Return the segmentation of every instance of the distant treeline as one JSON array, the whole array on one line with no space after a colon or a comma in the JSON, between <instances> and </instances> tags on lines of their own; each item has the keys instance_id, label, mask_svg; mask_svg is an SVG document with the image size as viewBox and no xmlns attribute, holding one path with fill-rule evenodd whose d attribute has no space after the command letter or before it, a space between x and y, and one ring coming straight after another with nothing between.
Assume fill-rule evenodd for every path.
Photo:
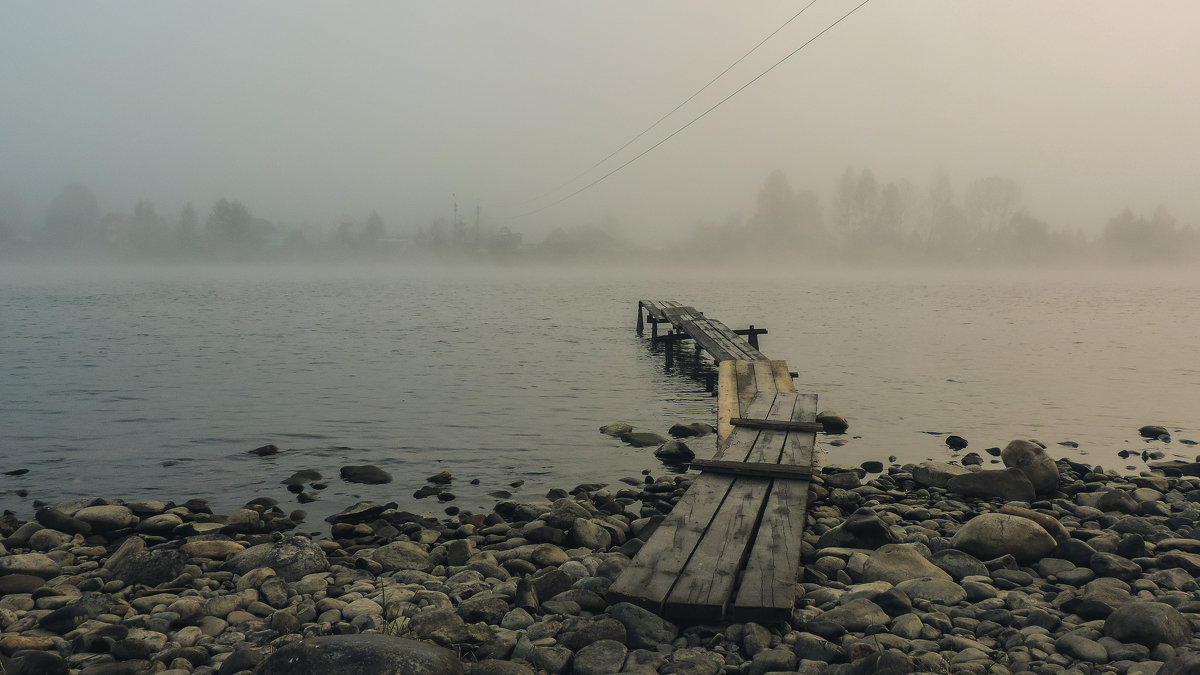
<instances>
[{"instance_id":1,"label":"distant treeline","mask_svg":"<svg viewBox=\"0 0 1200 675\"><path fill-rule=\"evenodd\" d=\"M732 216L722 223L698 223L694 228L690 250L701 257L726 257L740 253L760 255L785 254L789 256L872 263L891 261L922 263L1031 265L1064 262L1147 262L1192 261L1200 259L1200 235L1189 225L1179 225L1162 205L1147 217L1128 208L1113 216L1090 237L1081 229L1057 228L1037 217L1023 204L1019 185L1011 179L991 177L973 181L958 198L947 175L939 174L928 188L920 188L906 180L881 183L870 170L849 168L840 176L830 205L824 209L813 191L792 188L781 170L770 172L759 191L756 210L748 220Z\"/></svg>"},{"instance_id":2,"label":"distant treeline","mask_svg":"<svg viewBox=\"0 0 1200 675\"><path fill-rule=\"evenodd\" d=\"M730 216L720 223L700 223L671 247L670 255L690 259L788 258L835 263L877 263L1038 265L1062 262L1175 262L1200 260L1200 235L1189 225L1179 225L1161 205L1149 217L1124 208L1089 236L1080 229L1057 228L1033 215L1022 202L1020 186L1013 180L993 176L973 181L958 198L945 174L923 189L905 180L881 183L870 170L847 168L838 181L829 205L823 206L813 190L792 188L782 171L770 172L759 191L751 217ZM469 222L457 214L425 224L388 224L373 210L361 221L350 219L322 227L277 224L256 216L243 202L221 198L203 214L188 203L177 215L161 215L153 203L139 200L130 213L103 212L95 195L83 185L67 185L51 202L42 221L16 228L0 193L0 258L11 259L69 256L110 261L291 261L304 262L354 260L397 261L599 261L664 260L663 252L641 248L625 232L627 228L610 216L590 223L566 224L534 243L520 232L482 222L478 209Z\"/></svg>"}]
</instances>

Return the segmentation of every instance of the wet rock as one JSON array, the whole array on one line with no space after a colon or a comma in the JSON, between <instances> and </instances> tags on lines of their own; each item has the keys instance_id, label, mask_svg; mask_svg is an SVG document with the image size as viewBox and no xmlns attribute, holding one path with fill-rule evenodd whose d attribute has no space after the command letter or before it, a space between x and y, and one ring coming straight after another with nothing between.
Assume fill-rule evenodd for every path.
<instances>
[{"instance_id":1,"label":"wet rock","mask_svg":"<svg viewBox=\"0 0 1200 675\"><path fill-rule=\"evenodd\" d=\"M374 465L350 465L341 467L340 473L341 478L349 482L365 484L381 484L390 483L393 479L387 472Z\"/></svg>"},{"instance_id":2,"label":"wet rock","mask_svg":"<svg viewBox=\"0 0 1200 675\"><path fill-rule=\"evenodd\" d=\"M960 436L954 435L950 435L944 440L947 446L954 450L960 450L966 448L968 444L967 440Z\"/></svg>"},{"instance_id":3,"label":"wet rock","mask_svg":"<svg viewBox=\"0 0 1200 675\"><path fill-rule=\"evenodd\" d=\"M622 643L615 640L603 639L591 643L576 652L574 658L573 672L577 675L605 675L619 672L624 661L628 650Z\"/></svg>"},{"instance_id":4,"label":"wet rock","mask_svg":"<svg viewBox=\"0 0 1200 675\"><path fill-rule=\"evenodd\" d=\"M862 567L861 580L865 582L878 581L885 581L894 585L908 579L927 577L949 580L950 576L927 559L912 544L887 544L872 552Z\"/></svg>"},{"instance_id":5,"label":"wet rock","mask_svg":"<svg viewBox=\"0 0 1200 675\"><path fill-rule=\"evenodd\" d=\"M845 432L848 428L848 420L842 415L834 411L821 411L816 417L815 421L824 426L824 433L829 434L840 434Z\"/></svg>"},{"instance_id":6,"label":"wet rock","mask_svg":"<svg viewBox=\"0 0 1200 675\"><path fill-rule=\"evenodd\" d=\"M1057 518L1042 512L1011 505L1006 505L1000 509L1000 513L1028 518L1041 526L1058 542L1063 542L1070 538L1070 534Z\"/></svg>"},{"instance_id":7,"label":"wet rock","mask_svg":"<svg viewBox=\"0 0 1200 675\"><path fill-rule=\"evenodd\" d=\"M999 498L1008 501L1016 501L1031 502L1035 496L1035 488L1024 473L1014 468L1004 470L983 470L954 476L947 481L946 488L950 491L969 496L988 499Z\"/></svg>"},{"instance_id":8,"label":"wet rock","mask_svg":"<svg viewBox=\"0 0 1200 675\"><path fill-rule=\"evenodd\" d=\"M1135 642L1151 648L1163 643L1176 647L1186 644L1191 636L1191 627L1187 619L1176 609L1168 605L1156 602L1135 601L1118 607L1104 622L1103 634L1122 642Z\"/></svg>"},{"instance_id":9,"label":"wet rock","mask_svg":"<svg viewBox=\"0 0 1200 675\"><path fill-rule=\"evenodd\" d=\"M696 437L715 433L716 429L711 424L699 422L694 422L685 424L675 424L668 430L668 434L676 438Z\"/></svg>"},{"instance_id":10,"label":"wet rock","mask_svg":"<svg viewBox=\"0 0 1200 675\"><path fill-rule=\"evenodd\" d=\"M984 563L974 556L962 551L952 548L948 548L936 552L930 556L930 562L949 574L954 580L959 581L969 576L988 576L988 570Z\"/></svg>"},{"instance_id":11,"label":"wet rock","mask_svg":"<svg viewBox=\"0 0 1200 675\"><path fill-rule=\"evenodd\" d=\"M669 461L682 462L689 461L695 457L695 453L683 442L676 440L671 440L664 443L654 451L655 456L662 460Z\"/></svg>"},{"instance_id":12,"label":"wet rock","mask_svg":"<svg viewBox=\"0 0 1200 675\"><path fill-rule=\"evenodd\" d=\"M403 673L407 675L463 675L463 665L455 653L447 649L416 640L377 634L331 635L308 639L282 647L265 659L256 671L257 675L325 675L338 672Z\"/></svg>"},{"instance_id":13,"label":"wet rock","mask_svg":"<svg viewBox=\"0 0 1200 675\"><path fill-rule=\"evenodd\" d=\"M1111 488L1100 497L1097 507L1104 511L1117 511L1122 513L1131 514L1136 512L1138 508L1138 502L1132 497L1128 491L1117 488Z\"/></svg>"},{"instance_id":14,"label":"wet rock","mask_svg":"<svg viewBox=\"0 0 1200 675\"><path fill-rule=\"evenodd\" d=\"M98 505L81 509L74 514L74 518L86 522L94 532L103 532L120 529L132 526L137 520L129 508L121 505Z\"/></svg>"},{"instance_id":15,"label":"wet rock","mask_svg":"<svg viewBox=\"0 0 1200 675\"><path fill-rule=\"evenodd\" d=\"M1158 439L1165 436L1169 439L1170 437L1170 432L1166 427L1159 425L1146 425L1139 428L1138 431L1142 437L1152 439Z\"/></svg>"},{"instance_id":16,"label":"wet rock","mask_svg":"<svg viewBox=\"0 0 1200 675\"><path fill-rule=\"evenodd\" d=\"M947 579L924 578L909 579L896 584L896 589L902 592L913 600L927 600L936 604L948 606L953 606L966 599L967 595L966 591L956 583Z\"/></svg>"},{"instance_id":17,"label":"wet rock","mask_svg":"<svg viewBox=\"0 0 1200 675\"><path fill-rule=\"evenodd\" d=\"M627 634L626 644L633 649L655 649L658 645L672 642L678 634L677 626L646 610L630 603L623 602L611 605L606 612L625 626Z\"/></svg>"},{"instance_id":18,"label":"wet rock","mask_svg":"<svg viewBox=\"0 0 1200 675\"><path fill-rule=\"evenodd\" d=\"M861 480L857 473L852 471L834 471L836 472L822 474L822 479L827 487L848 490L860 487L862 484Z\"/></svg>"},{"instance_id":19,"label":"wet rock","mask_svg":"<svg viewBox=\"0 0 1200 675\"><path fill-rule=\"evenodd\" d=\"M600 431L605 434L610 436L619 437L634 431L632 425L624 422L614 422L600 427Z\"/></svg>"},{"instance_id":20,"label":"wet rock","mask_svg":"<svg viewBox=\"0 0 1200 675\"><path fill-rule=\"evenodd\" d=\"M861 632L873 625L887 625L891 618L879 606L864 598L857 598L821 614L820 620L838 625L849 631Z\"/></svg>"},{"instance_id":21,"label":"wet rock","mask_svg":"<svg viewBox=\"0 0 1200 675\"><path fill-rule=\"evenodd\" d=\"M418 543L407 541L395 541L376 549L372 554L371 558L382 565L386 571L408 570L418 570L425 571L432 567L428 552Z\"/></svg>"},{"instance_id":22,"label":"wet rock","mask_svg":"<svg viewBox=\"0 0 1200 675\"><path fill-rule=\"evenodd\" d=\"M234 555L221 566L222 570L243 574L259 567L268 567L288 581L297 581L306 575L329 570L329 563L322 549L306 537L290 536L276 542L259 544Z\"/></svg>"},{"instance_id":23,"label":"wet rock","mask_svg":"<svg viewBox=\"0 0 1200 675\"><path fill-rule=\"evenodd\" d=\"M267 444L249 451L249 454L253 454L262 457L276 455L279 451L278 447L272 444Z\"/></svg>"},{"instance_id":24,"label":"wet rock","mask_svg":"<svg viewBox=\"0 0 1200 675\"><path fill-rule=\"evenodd\" d=\"M92 533L91 525L84 521L69 515L53 507L44 507L37 510L35 514L36 521L45 527L70 534L81 534L86 536Z\"/></svg>"},{"instance_id":25,"label":"wet rock","mask_svg":"<svg viewBox=\"0 0 1200 675\"><path fill-rule=\"evenodd\" d=\"M1017 469L1026 475L1038 494L1047 494L1057 489L1059 477L1058 467L1041 446L1032 442L1024 440L1013 440L1005 447L1001 454L1001 459L1006 467Z\"/></svg>"},{"instance_id":26,"label":"wet rock","mask_svg":"<svg viewBox=\"0 0 1200 675\"><path fill-rule=\"evenodd\" d=\"M900 537L869 507L862 507L853 512L844 522L821 535L816 544L816 548L836 547L870 549L876 549L883 545L900 543Z\"/></svg>"},{"instance_id":27,"label":"wet rock","mask_svg":"<svg viewBox=\"0 0 1200 675\"><path fill-rule=\"evenodd\" d=\"M662 437L661 435L649 432L636 432L630 431L620 435L620 439L624 442L635 447L643 447L660 446L666 443L669 439Z\"/></svg>"},{"instance_id":28,"label":"wet rock","mask_svg":"<svg viewBox=\"0 0 1200 675\"><path fill-rule=\"evenodd\" d=\"M925 462L912 468L913 479L920 485L930 487L945 488L950 479L971 472L962 466L941 462Z\"/></svg>"},{"instance_id":29,"label":"wet rock","mask_svg":"<svg viewBox=\"0 0 1200 675\"><path fill-rule=\"evenodd\" d=\"M1019 561L1028 562L1042 558L1056 547L1057 543L1044 528L1027 518L999 513L986 513L974 517L965 523L952 538L951 543L955 548L968 552L980 559L987 560L1011 554Z\"/></svg>"},{"instance_id":30,"label":"wet rock","mask_svg":"<svg viewBox=\"0 0 1200 675\"><path fill-rule=\"evenodd\" d=\"M11 554L0 557L0 575L20 574L39 577L45 579L50 579L57 576L61 573L61 566L47 555L40 553L25 553L23 554Z\"/></svg>"}]
</instances>

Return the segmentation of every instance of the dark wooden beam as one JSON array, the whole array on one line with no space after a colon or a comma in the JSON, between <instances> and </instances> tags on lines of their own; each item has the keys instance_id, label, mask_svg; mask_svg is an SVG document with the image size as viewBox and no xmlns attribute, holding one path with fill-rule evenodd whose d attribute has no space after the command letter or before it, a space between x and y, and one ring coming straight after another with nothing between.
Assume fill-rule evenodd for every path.
<instances>
[{"instance_id":1,"label":"dark wooden beam","mask_svg":"<svg viewBox=\"0 0 1200 675\"><path fill-rule=\"evenodd\" d=\"M811 478L813 472L812 467L804 466L758 462L745 462L699 459L695 459L690 463L691 467L706 472L740 476L793 479L798 480L807 480Z\"/></svg>"},{"instance_id":2,"label":"dark wooden beam","mask_svg":"<svg viewBox=\"0 0 1200 675\"><path fill-rule=\"evenodd\" d=\"M782 431L794 431L815 432L824 431L823 425L815 422L783 421L759 419L753 419L737 417L730 420L730 424L734 426Z\"/></svg>"}]
</instances>

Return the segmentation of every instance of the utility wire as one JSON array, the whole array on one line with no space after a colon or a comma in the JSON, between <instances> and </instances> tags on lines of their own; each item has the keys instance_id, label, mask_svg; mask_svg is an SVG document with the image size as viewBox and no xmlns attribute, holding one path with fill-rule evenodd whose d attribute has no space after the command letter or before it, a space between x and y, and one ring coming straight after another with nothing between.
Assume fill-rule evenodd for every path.
<instances>
[{"instance_id":1,"label":"utility wire","mask_svg":"<svg viewBox=\"0 0 1200 675\"><path fill-rule=\"evenodd\" d=\"M513 218L520 218L530 216L555 206L595 186L657 148L713 111L776 68L870 2L870 0L865 0L771 66L724 98L664 138L640 153L598 178L569 194L540 208L513 216Z\"/></svg>"},{"instance_id":2,"label":"utility wire","mask_svg":"<svg viewBox=\"0 0 1200 675\"><path fill-rule=\"evenodd\" d=\"M756 51L764 44L811 7L818 0L811 1L747 52L737 59L703 86L630 140L586 169L562 183L542 194L521 203L527 204L540 200L556 192L580 179L637 141L707 89L732 69Z\"/></svg>"}]
</instances>

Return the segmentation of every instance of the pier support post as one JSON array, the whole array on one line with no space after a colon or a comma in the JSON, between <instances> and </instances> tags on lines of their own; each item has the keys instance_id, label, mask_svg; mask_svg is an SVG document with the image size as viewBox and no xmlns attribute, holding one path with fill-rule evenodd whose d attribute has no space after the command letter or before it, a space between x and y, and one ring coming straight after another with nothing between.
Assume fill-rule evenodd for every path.
<instances>
[{"instance_id":1,"label":"pier support post","mask_svg":"<svg viewBox=\"0 0 1200 675\"><path fill-rule=\"evenodd\" d=\"M643 309L640 301L638 305L637 315L636 334L640 336L644 333L643 313Z\"/></svg>"},{"instance_id":2,"label":"pier support post","mask_svg":"<svg viewBox=\"0 0 1200 675\"><path fill-rule=\"evenodd\" d=\"M664 346L666 366L668 369L674 366L674 352L676 340L667 340ZM669 334L673 334L673 330L672 332Z\"/></svg>"},{"instance_id":3,"label":"pier support post","mask_svg":"<svg viewBox=\"0 0 1200 675\"><path fill-rule=\"evenodd\" d=\"M658 322L656 318L652 316L648 316L652 326L652 339L657 338L658 334Z\"/></svg>"},{"instance_id":4,"label":"pier support post","mask_svg":"<svg viewBox=\"0 0 1200 675\"><path fill-rule=\"evenodd\" d=\"M749 327L748 341L751 346L756 349L760 348L759 347L758 340L758 333L756 332L753 323Z\"/></svg>"}]
</instances>

